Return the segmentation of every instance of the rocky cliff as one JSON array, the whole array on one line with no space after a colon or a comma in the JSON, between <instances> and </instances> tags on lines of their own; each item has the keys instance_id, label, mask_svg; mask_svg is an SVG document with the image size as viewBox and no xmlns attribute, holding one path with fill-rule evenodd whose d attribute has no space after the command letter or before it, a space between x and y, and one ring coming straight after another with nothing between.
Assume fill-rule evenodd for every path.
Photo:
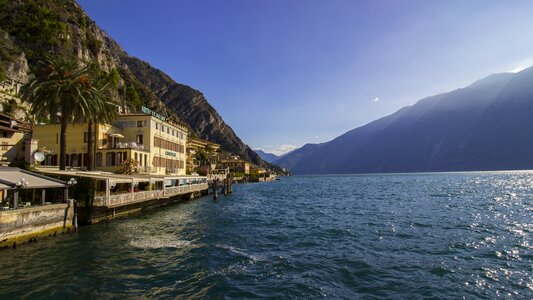
<instances>
[{"instance_id":1,"label":"rocky cliff","mask_svg":"<svg viewBox=\"0 0 533 300\"><path fill-rule=\"evenodd\" d=\"M205 98L202 93L188 86L177 83L166 74L141 60L130 56L105 32L98 27L75 1L71 0L0 0L0 38L3 42L0 46L0 82L3 76L24 84L31 75L31 71L37 63L51 53L65 53L73 55L86 64L96 64L102 71L119 74L120 79L115 93L131 111L139 110L139 104L131 101L126 90L132 90L142 98L142 104L163 114L174 120L179 120L188 124L195 135L221 145L224 150L237 154L243 158L259 165L266 165L263 160L237 136Z\"/></svg>"}]
</instances>

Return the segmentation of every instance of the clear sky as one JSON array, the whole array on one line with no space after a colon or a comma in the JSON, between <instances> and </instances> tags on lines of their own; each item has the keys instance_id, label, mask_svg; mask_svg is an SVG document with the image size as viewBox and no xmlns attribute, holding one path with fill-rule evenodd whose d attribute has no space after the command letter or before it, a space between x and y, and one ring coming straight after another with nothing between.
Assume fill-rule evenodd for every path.
<instances>
[{"instance_id":1,"label":"clear sky","mask_svg":"<svg viewBox=\"0 0 533 300\"><path fill-rule=\"evenodd\" d=\"M450 1L320 0L197 0L182 1L162 0L78 0L80 4L97 24L111 35L129 54L144 60L168 74L174 79L201 91L224 119L248 145L278 154L306 143L325 142L347 131L389 114L424 97L462 87L490 74L516 70L533 64L533 1L463 0Z\"/></svg>"}]
</instances>

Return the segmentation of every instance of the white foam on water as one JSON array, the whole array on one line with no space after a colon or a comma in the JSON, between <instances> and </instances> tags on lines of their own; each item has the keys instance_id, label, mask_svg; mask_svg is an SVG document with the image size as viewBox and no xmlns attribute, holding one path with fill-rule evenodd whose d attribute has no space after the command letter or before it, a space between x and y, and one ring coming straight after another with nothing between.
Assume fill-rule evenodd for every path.
<instances>
[{"instance_id":1,"label":"white foam on water","mask_svg":"<svg viewBox=\"0 0 533 300\"><path fill-rule=\"evenodd\" d=\"M190 241L184 240L180 240L171 235L158 235L154 236L145 236L142 238L131 239L129 244L133 247L144 249L151 249L174 248L189 248L193 245Z\"/></svg>"},{"instance_id":2,"label":"white foam on water","mask_svg":"<svg viewBox=\"0 0 533 300\"><path fill-rule=\"evenodd\" d=\"M241 256L247 257L249 259L253 262L264 260L264 259L258 256L255 256L247 253L243 250L229 245L221 244L216 244L215 246L219 248L225 249L230 251Z\"/></svg>"}]
</instances>

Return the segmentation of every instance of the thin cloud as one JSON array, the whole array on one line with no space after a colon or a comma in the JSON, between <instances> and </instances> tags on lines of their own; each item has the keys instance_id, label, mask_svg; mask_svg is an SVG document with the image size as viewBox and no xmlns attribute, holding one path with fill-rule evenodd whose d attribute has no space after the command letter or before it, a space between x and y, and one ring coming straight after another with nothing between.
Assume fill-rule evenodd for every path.
<instances>
[{"instance_id":1,"label":"thin cloud","mask_svg":"<svg viewBox=\"0 0 533 300\"><path fill-rule=\"evenodd\" d=\"M290 144L284 144L282 145L278 145L266 147L261 147L261 151L262 150L265 152L274 154L279 156L298 148L300 148L298 146Z\"/></svg>"},{"instance_id":2,"label":"thin cloud","mask_svg":"<svg viewBox=\"0 0 533 300\"><path fill-rule=\"evenodd\" d=\"M380 99L380 97L377 97L372 100L373 103L377 103Z\"/></svg>"},{"instance_id":3,"label":"thin cloud","mask_svg":"<svg viewBox=\"0 0 533 300\"><path fill-rule=\"evenodd\" d=\"M517 73L527 68L526 66L519 66L515 68L507 72L513 73Z\"/></svg>"}]
</instances>

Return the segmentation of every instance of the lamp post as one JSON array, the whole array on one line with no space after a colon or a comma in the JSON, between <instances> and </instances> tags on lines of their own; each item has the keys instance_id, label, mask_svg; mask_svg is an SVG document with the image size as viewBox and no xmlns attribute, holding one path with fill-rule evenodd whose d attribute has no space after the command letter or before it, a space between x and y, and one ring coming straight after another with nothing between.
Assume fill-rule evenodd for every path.
<instances>
[{"instance_id":1,"label":"lamp post","mask_svg":"<svg viewBox=\"0 0 533 300\"><path fill-rule=\"evenodd\" d=\"M18 202L19 190L28 186L28 183L25 178L21 178L20 180L15 183L14 198L14 208L17 209L18 207Z\"/></svg>"},{"instance_id":2,"label":"lamp post","mask_svg":"<svg viewBox=\"0 0 533 300\"><path fill-rule=\"evenodd\" d=\"M69 195L68 191L69 187L73 186L77 184L77 180L76 182L75 178L70 178L70 179L67 183L67 185L64 190L64 201L67 202L68 202L68 195Z\"/></svg>"}]
</instances>

